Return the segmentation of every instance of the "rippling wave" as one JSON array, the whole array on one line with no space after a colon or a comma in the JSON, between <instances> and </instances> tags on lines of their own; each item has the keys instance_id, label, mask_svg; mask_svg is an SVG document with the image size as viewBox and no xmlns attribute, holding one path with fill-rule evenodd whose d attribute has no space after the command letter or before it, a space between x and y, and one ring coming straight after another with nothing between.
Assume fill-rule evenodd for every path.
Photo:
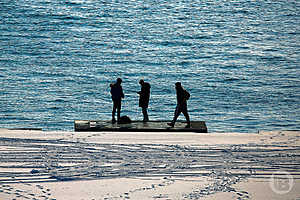
<instances>
[{"instance_id":1,"label":"rippling wave","mask_svg":"<svg viewBox=\"0 0 300 200\"><path fill-rule=\"evenodd\" d=\"M220 131L256 132L257 130L300 129L300 54L299 50L300 32L299 23L300 3L296 1L251 1L247 0L237 1L202 1L198 0L178 1L169 0L161 1L99 1L61 0L13 1L4 0L0 4L0 84L0 127L39 127L49 130L72 130L74 119L111 119L111 103L108 85L118 77L122 77L125 94L123 113L134 119L141 119L142 115L138 105L138 97L135 92L139 90L138 82L141 77L152 84L152 93L149 111L151 119L172 119L176 101L174 87L175 81L181 81L184 87L190 91L189 109L192 120L206 120L209 132Z\"/></svg>"}]
</instances>

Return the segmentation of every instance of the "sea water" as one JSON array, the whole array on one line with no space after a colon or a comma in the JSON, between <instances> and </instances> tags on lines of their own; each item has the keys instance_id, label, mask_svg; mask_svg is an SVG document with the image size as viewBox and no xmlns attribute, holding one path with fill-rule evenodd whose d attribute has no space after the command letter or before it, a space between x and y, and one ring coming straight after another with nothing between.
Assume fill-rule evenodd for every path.
<instances>
[{"instance_id":1,"label":"sea water","mask_svg":"<svg viewBox=\"0 0 300 200\"><path fill-rule=\"evenodd\" d=\"M206 121L209 132L255 132L259 130L300 130L300 1L292 0L160 0L39 0L32 1L24 0L1 0L0 8L0 127L11 128L32 127L47 130L73 130L73 121L78 119L103 120L110 120L112 105L108 86L118 77L122 77L125 96L122 107L122 115L127 115L133 119L142 120L141 110L138 106L138 96L136 92L140 90L138 82L142 78L151 84L151 97L149 109L150 120L172 120L176 103L175 82L180 81L191 94L188 106L191 119ZM182 115L179 119L185 120Z\"/></svg>"}]
</instances>

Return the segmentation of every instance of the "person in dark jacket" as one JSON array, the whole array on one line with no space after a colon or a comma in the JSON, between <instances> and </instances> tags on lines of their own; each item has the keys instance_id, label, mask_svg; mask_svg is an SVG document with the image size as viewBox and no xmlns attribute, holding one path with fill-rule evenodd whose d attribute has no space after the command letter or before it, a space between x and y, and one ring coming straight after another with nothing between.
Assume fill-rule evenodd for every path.
<instances>
[{"instance_id":1,"label":"person in dark jacket","mask_svg":"<svg viewBox=\"0 0 300 200\"><path fill-rule=\"evenodd\" d=\"M124 95L123 90L121 85L122 81L122 79L118 77L116 83L112 84L110 84L111 89L110 91L113 103L112 118L112 123L116 123L115 117L116 109L117 111L117 118L118 122L120 120L121 104L122 98L124 98Z\"/></svg>"},{"instance_id":2,"label":"person in dark jacket","mask_svg":"<svg viewBox=\"0 0 300 200\"><path fill-rule=\"evenodd\" d=\"M145 80L141 79L139 82L139 83L141 86L141 91L137 92L140 96L139 101L139 107L143 108L142 109L143 117L143 121L145 122L149 121L149 119L147 109L149 104L150 94L150 89L151 87L149 83L143 81Z\"/></svg>"},{"instance_id":3,"label":"person in dark jacket","mask_svg":"<svg viewBox=\"0 0 300 200\"><path fill-rule=\"evenodd\" d=\"M183 113L186 119L187 123L186 128L190 128L190 120L187 107L187 100L189 99L190 95L186 90L182 87L180 82L176 82L175 86L177 98L177 105L175 110L174 117L171 123L168 123L169 126L174 127L175 123L177 119L181 112L182 113Z\"/></svg>"}]
</instances>

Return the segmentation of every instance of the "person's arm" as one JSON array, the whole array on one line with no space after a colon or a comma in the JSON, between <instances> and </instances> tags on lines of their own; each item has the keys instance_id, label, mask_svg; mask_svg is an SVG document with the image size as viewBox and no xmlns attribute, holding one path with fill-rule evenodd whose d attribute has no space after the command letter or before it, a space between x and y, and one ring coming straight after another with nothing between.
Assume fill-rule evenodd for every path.
<instances>
[{"instance_id":1,"label":"person's arm","mask_svg":"<svg viewBox=\"0 0 300 200\"><path fill-rule=\"evenodd\" d=\"M136 93L138 93L138 94L143 96L144 94L145 96L145 86L142 86L140 91Z\"/></svg>"},{"instance_id":2,"label":"person's arm","mask_svg":"<svg viewBox=\"0 0 300 200\"><path fill-rule=\"evenodd\" d=\"M123 91L122 86L120 86L121 88L121 97L124 98L125 97Z\"/></svg>"},{"instance_id":3,"label":"person's arm","mask_svg":"<svg viewBox=\"0 0 300 200\"><path fill-rule=\"evenodd\" d=\"M146 89L147 93L151 94L150 93L151 87L149 83L148 82Z\"/></svg>"},{"instance_id":4,"label":"person's arm","mask_svg":"<svg viewBox=\"0 0 300 200\"><path fill-rule=\"evenodd\" d=\"M178 91L177 96L178 94L177 101L178 99L178 104L181 105L185 102L186 102L186 98L185 100L184 95L183 89L182 91Z\"/></svg>"},{"instance_id":5,"label":"person's arm","mask_svg":"<svg viewBox=\"0 0 300 200\"><path fill-rule=\"evenodd\" d=\"M113 94L112 89L113 91L113 84L111 82L110 87L110 94L112 95Z\"/></svg>"}]
</instances>

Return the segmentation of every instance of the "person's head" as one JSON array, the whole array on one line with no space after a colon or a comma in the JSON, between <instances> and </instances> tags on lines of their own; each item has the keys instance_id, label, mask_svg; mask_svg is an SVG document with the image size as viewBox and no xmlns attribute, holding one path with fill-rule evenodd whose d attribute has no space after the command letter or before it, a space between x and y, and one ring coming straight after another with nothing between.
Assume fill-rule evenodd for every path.
<instances>
[{"instance_id":1,"label":"person's head","mask_svg":"<svg viewBox=\"0 0 300 200\"><path fill-rule=\"evenodd\" d=\"M117 83L120 84L122 83L122 79L121 78L117 78Z\"/></svg>"},{"instance_id":2,"label":"person's head","mask_svg":"<svg viewBox=\"0 0 300 200\"><path fill-rule=\"evenodd\" d=\"M175 85L176 88L181 88L181 82L176 82Z\"/></svg>"},{"instance_id":3,"label":"person's head","mask_svg":"<svg viewBox=\"0 0 300 200\"><path fill-rule=\"evenodd\" d=\"M140 85L143 85L144 84L144 80L142 78L139 82Z\"/></svg>"}]
</instances>

